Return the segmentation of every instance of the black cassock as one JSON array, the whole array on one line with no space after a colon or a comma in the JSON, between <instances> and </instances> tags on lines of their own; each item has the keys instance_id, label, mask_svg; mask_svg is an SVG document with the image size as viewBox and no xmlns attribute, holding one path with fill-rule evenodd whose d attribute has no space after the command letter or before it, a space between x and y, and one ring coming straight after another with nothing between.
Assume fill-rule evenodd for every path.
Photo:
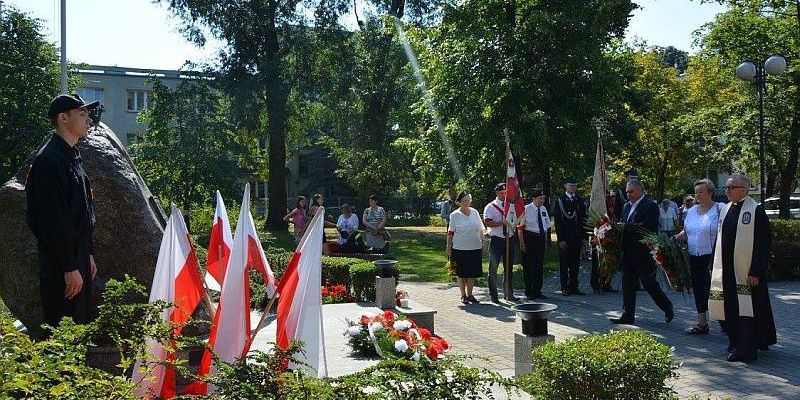
<instances>
[{"instance_id":1,"label":"black cassock","mask_svg":"<svg viewBox=\"0 0 800 400\"><path fill-rule=\"evenodd\" d=\"M739 309L734 268L734 250L738 225L743 201L731 206L723 222L722 231L722 258L724 307L726 320L723 327L736 353L746 358L755 358L757 348L764 349L768 346L776 343L776 330L766 282L769 253L771 242L771 231L768 219L764 210L760 205L756 207L754 219L754 245L749 276L759 277L759 284L752 289L752 296L754 317L739 317Z\"/></svg>"}]
</instances>

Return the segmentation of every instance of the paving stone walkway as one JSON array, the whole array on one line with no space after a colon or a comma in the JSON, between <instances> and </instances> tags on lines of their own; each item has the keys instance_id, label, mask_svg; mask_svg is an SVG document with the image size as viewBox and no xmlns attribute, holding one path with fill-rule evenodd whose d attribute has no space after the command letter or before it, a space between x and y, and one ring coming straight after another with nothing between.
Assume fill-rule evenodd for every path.
<instances>
[{"instance_id":1,"label":"paving stone walkway","mask_svg":"<svg viewBox=\"0 0 800 400\"><path fill-rule=\"evenodd\" d=\"M727 339L720 331L718 324L712 323L711 334L702 336L686 335L683 330L697 322L692 296L671 291L667 293L675 306L676 318L669 324L665 324L663 314L645 292L638 292L636 325L617 327L609 323L608 317L617 317L622 305L621 293L593 294L588 285L588 266L584 265L581 271L581 289L587 296L560 296L557 276L547 277L543 293L550 298L544 301L556 304L559 308L551 315L549 330L558 341L591 333L601 333L616 329L641 329L655 335L661 342L674 347L675 358L680 364L679 377L670 382L682 399L695 395L703 399L728 397L746 399L800 399L800 369L797 364L800 357L800 282L785 282L771 283L769 287L778 333L778 343L767 352L760 352L758 361L751 364L725 362ZM436 332L453 344L455 353L484 356L487 361L474 361L478 365L498 371L507 377L513 375L514 361L514 332L522 330L508 303L497 305L489 302L488 291L484 288L476 288L475 294L482 304L463 306L457 285L408 282L400 282L399 289L407 290L414 301L439 309L436 318ZM518 291L515 296L521 297L522 293Z\"/></svg>"}]
</instances>

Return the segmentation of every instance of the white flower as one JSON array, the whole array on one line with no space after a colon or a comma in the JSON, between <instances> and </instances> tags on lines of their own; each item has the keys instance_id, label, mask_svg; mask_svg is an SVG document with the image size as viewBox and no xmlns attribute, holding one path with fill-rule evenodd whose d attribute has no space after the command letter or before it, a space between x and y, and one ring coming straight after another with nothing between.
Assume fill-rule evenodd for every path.
<instances>
[{"instance_id":1,"label":"white flower","mask_svg":"<svg viewBox=\"0 0 800 400\"><path fill-rule=\"evenodd\" d=\"M361 330L360 326L352 326L347 330L347 334L352 337L358 336L360 334Z\"/></svg>"},{"instance_id":2,"label":"white flower","mask_svg":"<svg viewBox=\"0 0 800 400\"><path fill-rule=\"evenodd\" d=\"M411 328L412 326L411 322L407 320L398 320L394 322L393 327L396 330L406 330Z\"/></svg>"},{"instance_id":3,"label":"white flower","mask_svg":"<svg viewBox=\"0 0 800 400\"><path fill-rule=\"evenodd\" d=\"M419 361L420 357L420 353L418 352L414 352L411 358L412 358L413 361Z\"/></svg>"},{"instance_id":4,"label":"white flower","mask_svg":"<svg viewBox=\"0 0 800 400\"><path fill-rule=\"evenodd\" d=\"M409 347L407 342L405 340L401 339L396 341L395 340L394 346L397 351L401 353L403 353L407 351Z\"/></svg>"},{"instance_id":5,"label":"white flower","mask_svg":"<svg viewBox=\"0 0 800 400\"><path fill-rule=\"evenodd\" d=\"M370 324L370 328L372 332L377 332L383 330L384 328L381 322L374 322Z\"/></svg>"}]
</instances>

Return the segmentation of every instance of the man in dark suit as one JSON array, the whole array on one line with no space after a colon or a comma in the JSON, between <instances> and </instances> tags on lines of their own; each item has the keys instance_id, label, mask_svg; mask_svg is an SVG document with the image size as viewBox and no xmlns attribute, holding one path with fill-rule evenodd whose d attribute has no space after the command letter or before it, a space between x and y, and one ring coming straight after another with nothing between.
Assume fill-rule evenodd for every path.
<instances>
[{"instance_id":1,"label":"man in dark suit","mask_svg":"<svg viewBox=\"0 0 800 400\"><path fill-rule=\"evenodd\" d=\"M626 186L626 191L629 201L626 203L619 223L624 224L622 266L623 313L620 317L610 319L613 324L633 324L635 320L636 300L636 290L640 280L645 289L657 305L665 314L665 322L670 322L674 317L673 306L655 278L655 265L648 247L639 241L643 238L643 231L657 232L659 220L659 213L656 202L650 196L645 194L642 183L635 179L631 179Z\"/></svg>"},{"instance_id":2,"label":"man in dark suit","mask_svg":"<svg viewBox=\"0 0 800 400\"><path fill-rule=\"evenodd\" d=\"M565 193L556 200L553 213L558 241L560 265L560 280L562 295L567 296L571 294L584 295L579 289L578 280L580 259L583 242L587 237L585 225L586 221L586 208L582 199L576 195L577 186L575 178L567 178L564 183Z\"/></svg>"}]
</instances>

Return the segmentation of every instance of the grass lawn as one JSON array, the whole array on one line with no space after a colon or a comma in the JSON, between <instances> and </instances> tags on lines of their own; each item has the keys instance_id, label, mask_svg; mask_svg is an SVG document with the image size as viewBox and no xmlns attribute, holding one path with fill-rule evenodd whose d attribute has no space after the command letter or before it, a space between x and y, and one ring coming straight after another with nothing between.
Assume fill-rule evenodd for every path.
<instances>
[{"instance_id":1,"label":"grass lawn","mask_svg":"<svg viewBox=\"0 0 800 400\"><path fill-rule=\"evenodd\" d=\"M455 278L449 276L445 268L446 260L446 227L437 227L426 226L422 227L408 227L388 228L392 236L391 243L391 251L397 258L401 274L416 275L413 280L429 282L455 282ZM557 248L548 246L545 253L545 275L551 274L559 268ZM513 283L515 288L523 288L521 265L515 265L514 270ZM484 277L488 270L488 252L484 256ZM478 279L478 284L486 286L486 277Z\"/></svg>"}]
</instances>

